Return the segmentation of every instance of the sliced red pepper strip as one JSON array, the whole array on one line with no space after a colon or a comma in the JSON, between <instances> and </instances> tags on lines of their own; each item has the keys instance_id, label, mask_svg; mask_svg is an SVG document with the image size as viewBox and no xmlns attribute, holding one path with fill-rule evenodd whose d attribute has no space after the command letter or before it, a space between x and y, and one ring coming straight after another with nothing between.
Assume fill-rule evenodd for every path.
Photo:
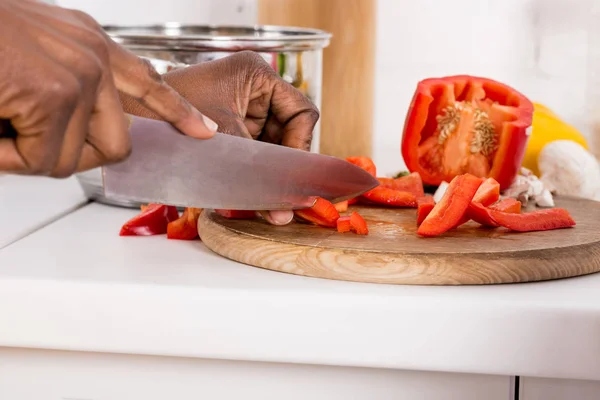
<instances>
[{"instance_id":1,"label":"sliced red pepper strip","mask_svg":"<svg viewBox=\"0 0 600 400\"><path fill-rule=\"evenodd\" d=\"M481 206L480 204L474 204L474 207L481 208L487 212L492 220L499 225L514 231L523 232L542 231L567 228L575 226L576 223L567 210L560 208L555 208L535 211L523 214L506 213Z\"/></svg>"},{"instance_id":2,"label":"sliced red pepper strip","mask_svg":"<svg viewBox=\"0 0 600 400\"><path fill-rule=\"evenodd\" d=\"M362 197L372 203L396 207L417 207L416 197L413 193L391 189L383 186L379 186L363 194Z\"/></svg>"},{"instance_id":3,"label":"sliced red pepper strip","mask_svg":"<svg viewBox=\"0 0 600 400\"><path fill-rule=\"evenodd\" d=\"M417 197L424 196L424 189L422 180L419 174L415 172L411 173L411 174L397 178L376 178L380 181L381 186L396 190L409 192L414 194Z\"/></svg>"},{"instance_id":4,"label":"sliced red pepper strip","mask_svg":"<svg viewBox=\"0 0 600 400\"><path fill-rule=\"evenodd\" d=\"M192 240L198 237L198 232L197 228L198 222L202 209L196 208L185 208L185 209L181 217L176 220L169 222L167 226L167 239Z\"/></svg>"},{"instance_id":5,"label":"sliced red pepper strip","mask_svg":"<svg viewBox=\"0 0 600 400\"><path fill-rule=\"evenodd\" d=\"M492 177L498 181L502 190L509 187L518 173L524 157L528 138L527 130L531 126L534 108L532 102L522 94L506 85L491 79L462 75L427 79L419 82L406 117L402 139L402 155L409 171L419 173L425 184L438 186L442 181L450 181L457 175L469 173L478 177Z\"/></svg>"},{"instance_id":6,"label":"sliced red pepper strip","mask_svg":"<svg viewBox=\"0 0 600 400\"><path fill-rule=\"evenodd\" d=\"M334 204L335 207L338 212L346 212L348 209L349 202L347 201L344 201Z\"/></svg>"},{"instance_id":7,"label":"sliced red pepper strip","mask_svg":"<svg viewBox=\"0 0 600 400\"><path fill-rule=\"evenodd\" d=\"M351 225L350 216L341 216L336 222L337 227L337 231L341 233L350 232L351 230Z\"/></svg>"},{"instance_id":8,"label":"sliced red pepper strip","mask_svg":"<svg viewBox=\"0 0 600 400\"><path fill-rule=\"evenodd\" d=\"M478 189L482 183L482 179L469 174L464 174L456 177L451 181L445 193L440 202L435 205L433 209L418 228L417 233L422 236L430 237L439 235L455 227L465 214L470 204Z\"/></svg>"},{"instance_id":9,"label":"sliced red pepper strip","mask_svg":"<svg viewBox=\"0 0 600 400\"><path fill-rule=\"evenodd\" d=\"M368 233L368 227L365 221L362 217L361 215L356 212L352 212L350 216L350 220L351 230L357 234L362 235L367 235Z\"/></svg>"},{"instance_id":10,"label":"sliced red pepper strip","mask_svg":"<svg viewBox=\"0 0 600 400\"><path fill-rule=\"evenodd\" d=\"M500 188L499 184L496 180L492 178L487 178L482 184L477 191L472 201L483 205L488 206L498 201L500 194ZM470 217L469 213L466 214L457 225L457 227L469 221Z\"/></svg>"},{"instance_id":11,"label":"sliced red pepper strip","mask_svg":"<svg viewBox=\"0 0 600 400\"><path fill-rule=\"evenodd\" d=\"M491 217L484 204L479 203L482 207L475 206L473 201L469 207L468 214L469 218L478 223L486 227L497 227L499 226ZM489 207L491 209L498 211L509 213L520 213L521 209L521 204L518 200L511 198L507 198Z\"/></svg>"},{"instance_id":12,"label":"sliced red pepper strip","mask_svg":"<svg viewBox=\"0 0 600 400\"><path fill-rule=\"evenodd\" d=\"M336 228L336 223L340 216L334 205L330 202L322 198L318 198L312 208L297 210L294 212L296 216L306 221L322 226Z\"/></svg>"},{"instance_id":13,"label":"sliced red pepper strip","mask_svg":"<svg viewBox=\"0 0 600 400\"><path fill-rule=\"evenodd\" d=\"M427 196L417 197L417 226L421 225L421 224L433 209L435 205L435 201L431 195L425 195Z\"/></svg>"},{"instance_id":14,"label":"sliced red pepper strip","mask_svg":"<svg viewBox=\"0 0 600 400\"><path fill-rule=\"evenodd\" d=\"M365 170L375 177L376 175L376 167L374 163L369 157L357 156L355 157L350 157L346 158L346 161L351 163Z\"/></svg>"},{"instance_id":15,"label":"sliced red pepper strip","mask_svg":"<svg viewBox=\"0 0 600 400\"><path fill-rule=\"evenodd\" d=\"M231 219L252 219L256 217L256 213L255 211L247 210L233 210L215 209L215 212L220 215L226 218Z\"/></svg>"},{"instance_id":16,"label":"sliced red pepper strip","mask_svg":"<svg viewBox=\"0 0 600 400\"><path fill-rule=\"evenodd\" d=\"M144 207L143 211L125 223L120 230L120 236L146 236L162 234L166 233L168 223L180 217L176 207L152 203Z\"/></svg>"}]
</instances>

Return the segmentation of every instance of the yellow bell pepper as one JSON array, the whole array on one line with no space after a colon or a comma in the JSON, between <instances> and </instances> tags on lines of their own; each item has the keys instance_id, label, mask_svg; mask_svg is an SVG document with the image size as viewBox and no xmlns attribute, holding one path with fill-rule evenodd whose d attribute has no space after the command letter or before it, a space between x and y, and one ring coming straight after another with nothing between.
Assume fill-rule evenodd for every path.
<instances>
[{"instance_id":1,"label":"yellow bell pepper","mask_svg":"<svg viewBox=\"0 0 600 400\"><path fill-rule=\"evenodd\" d=\"M556 140L571 140L582 145L585 149L589 149L586 139L577 129L562 120L553 112L548 108L538 103L534 103L534 111L532 125L532 132L527 145L526 152L523 162L523 167L530 169L533 173L539 176L538 161L538 157L540 152L545 145Z\"/></svg>"}]
</instances>

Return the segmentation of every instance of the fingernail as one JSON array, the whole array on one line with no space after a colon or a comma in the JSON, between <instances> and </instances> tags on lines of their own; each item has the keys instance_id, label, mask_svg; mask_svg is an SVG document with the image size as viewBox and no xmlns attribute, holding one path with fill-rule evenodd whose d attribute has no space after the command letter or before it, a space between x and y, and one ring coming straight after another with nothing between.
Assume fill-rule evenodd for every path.
<instances>
[{"instance_id":1,"label":"fingernail","mask_svg":"<svg viewBox=\"0 0 600 400\"><path fill-rule=\"evenodd\" d=\"M216 132L218 128L218 124L216 122L204 115L202 116L204 123L209 130L213 132Z\"/></svg>"},{"instance_id":2,"label":"fingernail","mask_svg":"<svg viewBox=\"0 0 600 400\"><path fill-rule=\"evenodd\" d=\"M270 211L266 214L268 214L268 221L274 225L285 225L289 224L292 220L294 215L292 211Z\"/></svg>"}]
</instances>

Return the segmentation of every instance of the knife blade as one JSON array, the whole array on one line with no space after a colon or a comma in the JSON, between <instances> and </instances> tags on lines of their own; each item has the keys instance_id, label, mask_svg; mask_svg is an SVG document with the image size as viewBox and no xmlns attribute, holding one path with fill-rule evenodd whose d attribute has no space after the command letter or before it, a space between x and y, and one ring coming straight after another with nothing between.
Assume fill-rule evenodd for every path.
<instances>
[{"instance_id":1,"label":"knife blade","mask_svg":"<svg viewBox=\"0 0 600 400\"><path fill-rule=\"evenodd\" d=\"M322 197L335 203L355 197L377 186L379 182L367 172L345 160L249 139L218 133L211 139L201 140L184 135L167 122L131 116L130 130L132 153L125 161L102 167L103 191L108 199L166 204L183 207L212 208L238 210L280 210L306 208L313 205L316 197Z\"/></svg>"}]
</instances>

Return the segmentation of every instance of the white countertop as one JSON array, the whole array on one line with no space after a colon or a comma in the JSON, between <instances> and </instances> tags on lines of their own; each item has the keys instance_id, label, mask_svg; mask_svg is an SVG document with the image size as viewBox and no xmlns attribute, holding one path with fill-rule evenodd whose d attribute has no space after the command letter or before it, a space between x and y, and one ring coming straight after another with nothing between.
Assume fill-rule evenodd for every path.
<instances>
[{"instance_id":1,"label":"white countertop","mask_svg":"<svg viewBox=\"0 0 600 400\"><path fill-rule=\"evenodd\" d=\"M88 202L82 190L74 177L62 180L40 177L29 177L9 175L0 175L0 249L81 206Z\"/></svg>"},{"instance_id":2,"label":"white countertop","mask_svg":"<svg viewBox=\"0 0 600 400\"><path fill-rule=\"evenodd\" d=\"M120 226L138 211L110 207L92 203L1 250L0 260L0 346L7 346L248 360L447 371L600 380L600 275L530 284L468 287L426 287L381 285L331 281L283 274L238 264L210 252L201 242L172 241L162 237L118 237Z\"/></svg>"}]
</instances>

